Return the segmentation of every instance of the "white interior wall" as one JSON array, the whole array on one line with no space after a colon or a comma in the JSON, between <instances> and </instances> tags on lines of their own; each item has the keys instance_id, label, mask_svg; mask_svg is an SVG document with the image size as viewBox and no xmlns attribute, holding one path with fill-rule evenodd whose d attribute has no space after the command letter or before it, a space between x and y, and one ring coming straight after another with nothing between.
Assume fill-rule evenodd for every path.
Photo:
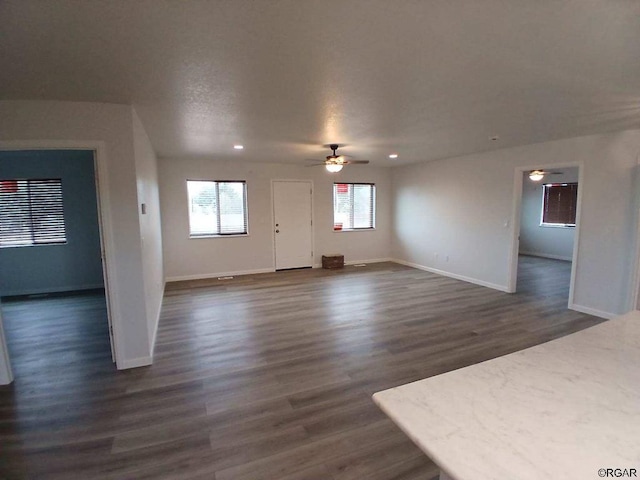
<instances>
[{"instance_id":1,"label":"white interior wall","mask_svg":"<svg viewBox=\"0 0 640 480\"><path fill-rule=\"evenodd\" d=\"M159 195L157 159L146 132L135 110L132 108L134 152L135 156L138 203L138 215L140 227L144 284L149 347L153 352L158 325L164 290L164 281L161 218ZM144 203L145 213L141 212Z\"/></svg>"},{"instance_id":2,"label":"white interior wall","mask_svg":"<svg viewBox=\"0 0 640 480\"><path fill-rule=\"evenodd\" d=\"M579 171L577 167L567 168L563 167L555 170L562 173L548 176L536 183L529 179L528 172L523 173L523 181L520 233L520 253L525 254L570 261L572 260L575 234L576 229L572 227L550 227L541 225L541 219L543 200L543 184L548 183L571 183L578 182Z\"/></svg>"},{"instance_id":3,"label":"white interior wall","mask_svg":"<svg viewBox=\"0 0 640 480\"><path fill-rule=\"evenodd\" d=\"M86 148L92 145L98 145L104 168L101 172L101 187L107 186L106 191L100 191L101 200L105 205L107 216L103 218L104 234L106 242L112 318L116 337L118 368L129 368L151 363L145 301L145 293L138 207L131 106L121 105L73 102L39 101L0 101L0 147L4 149L26 148L30 146L38 148Z\"/></svg>"},{"instance_id":4,"label":"white interior wall","mask_svg":"<svg viewBox=\"0 0 640 480\"><path fill-rule=\"evenodd\" d=\"M636 160L640 149L640 130L634 130L609 134L581 137L471 155L393 169L394 202L392 251L395 258L403 262L431 269L503 290L507 289L510 270L510 249L513 236L514 172L516 168L583 163L584 167L582 190L582 211L573 307L591 313L606 316L627 312L632 302L636 228L635 195Z\"/></svg>"},{"instance_id":5,"label":"white interior wall","mask_svg":"<svg viewBox=\"0 0 640 480\"><path fill-rule=\"evenodd\" d=\"M314 240L317 265L322 253L343 252L347 261L363 261L388 258L391 244L393 256L402 261L499 288L506 288L509 268L508 253L512 233L513 173L515 167L584 162L583 211L575 293L576 306L594 313L612 314L626 311L635 291L633 283L637 206L633 202L640 131L627 131L613 134L583 137L473 155L388 170L372 167L348 167L338 175L330 175L321 168L308 168L274 164L218 162L211 160L160 160L159 172L161 208L165 219L162 225L167 278L197 277L229 272L269 270L273 268L273 237L271 215L271 179L310 179L314 181ZM157 258L161 240L153 233L158 229L159 217L140 219L138 195L153 209L153 166L146 142L130 106L72 102L0 101L0 145L5 149L36 144L40 148L82 148L99 142L106 165L108 190L100 195L108 204L110 230L105 233L112 257L109 270L112 292L112 314L120 330L119 368L150 364L151 326L146 304L158 294L157 285L147 290L145 278L156 278L162 267ZM185 179L247 179L249 186L250 233L249 237L189 240ZM377 230L362 232L332 232L332 181L373 182L378 186ZM143 230L155 238L142 243ZM388 178L393 177L393 197Z\"/></svg>"},{"instance_id":6,"label":"white interior wall","mask_svg":"<svg viewBox=\"0 0 640 480\"><path fill-rule=\"evenodd\" d=\"M388 259L390 250L391 212L390 178L388 169L369 166L347 166L339 174L331 174L321 167L304 167L279 164L222 162L209 159L164 159L159 162L160 191L165 269L167 281L222 275L271 271L274 267L274 255L271 180L313 180L314 263L320 266L322 254L343 253L347 262ZM186 180L246 180L248 193L249 236L243 237L189 239ZM334 181L375 183L377 195L376 229L371 231L333 232L333 186Z\"/></svg>"}]
</instances>

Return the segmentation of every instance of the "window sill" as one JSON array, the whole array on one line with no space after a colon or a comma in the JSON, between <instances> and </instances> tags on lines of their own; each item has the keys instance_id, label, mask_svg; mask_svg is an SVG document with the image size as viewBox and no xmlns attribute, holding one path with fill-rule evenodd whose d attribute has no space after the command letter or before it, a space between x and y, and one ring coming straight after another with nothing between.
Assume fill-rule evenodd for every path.
<instances>
[{"instance_id":1,"label":"window sill","mask_svg":"<svg viewBox=\"0 0 640 480\"><path fill-rule=\"evenodd\" d=\"M223 238L232 238L243 237L247 237L250 235L247 233L245 234L238 234L216 235L199 235L195 236L193 235L189 235L188 239L202 239Z\"/></svg>"},{"instance_id":2,"label":"window sill","mask_svg":"<svg viewBox=\"0 0 640 480\"><path fill-rule=\"evenodd\" d=\"M52 242L50 243L29 244L15 245L0 245L0 249L15 248L32 248L47 247L64 246L68 245L68 242Z\"/></svg>"},{"instance_id":3,"label":"window sill","mask_svg":"<svg viewBox=\"0 0 640 480\"><path fill-rule=\"evenodd\" d=\"M575 225L557 224L541 224L538 226L545 228L552 228L571 229L575 229L576 227Z\"/></svg>"},{"instance_id":4,"label":"window sill","mask_svg":"<svg viewBox=\"0 0 640 480\"><path fill-rule=\"evenodd\" d=\"M333 230L334 233L353 232L361 232L374 231L377 229L375 228L362 228L360 229L349 229Z\"/></svg>"}]
</instances>

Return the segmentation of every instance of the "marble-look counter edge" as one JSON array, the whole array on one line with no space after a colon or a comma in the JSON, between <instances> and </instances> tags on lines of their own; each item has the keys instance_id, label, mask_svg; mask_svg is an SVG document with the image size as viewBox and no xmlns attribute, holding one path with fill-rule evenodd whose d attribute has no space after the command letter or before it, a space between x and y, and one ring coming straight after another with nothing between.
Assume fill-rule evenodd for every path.
<instances>
[{"instance_id":1,"label":"marble-look counter edge","mask_svg":"<svg viewBox=\"0 0 640 480\"><path fill-rule=\"evenodd\" d=\"M522 408L531 408L530 416L538 415L554 417L554 401L560 401L562 405L557 405L561 422L574 413L567 401L578 398L570 383L578 384L577 394L588 388L587 395L611 387L605 382L623 381L624 387L616 389L616 395L629 395L634 402L638 394L637 375L629 370L626 362L640 362L640 312L631 312L625 315L573 334L514 353L374 394L373 400L437 465L454 478L468 480L500 478L483 472L485 476L473 478L469 476L456 476L460 471L456 456L451 454L452 449L461 448L471 449L473 442L468 438L456 445L457 439L465 429L463 425L451 425L433 434L425 421L442 422L445 418L438 415L453 412L450 404L460 390L455 381L476 383L478 399L471 396L469 409L464 404L456 406L461 416L470 420L473 435L485 435L487 441L496 441L498 436L490 430L481 431L479 425L486 429L495 425L502 437L494 445L507 450L505 425L513 425L515 429L530 428L531 444L526 445L534 459L543 456L550 435L548 425L536 418L522 419L530 413ZM605 402L597 398L577 407L593 409L599 407L611 410ZM516 405L513 409L502 397L508 397L515 392L514 398L528 400L531 405ZM513 455L527 452L521 440L514 437ZM489 452L495 464L499 464L499 456L509 457L509 452ZM640 414L625 402L625 410L619 416ZM586 415L583 424L578 424L580 435L593 419ZM491 401L504 402L498 415L491 408ZM624 418L619 418L607 410L607 419L624 423ZM612 347L603 343L613 339L621 343ZM527 465L526 459L516 458L518 466ZM575 450L563 443L559 446L574 454ZM637 432L632 428L620 434L632 434L634 439ZM536 478L536 475L517 471L523 474L522 478ZM445 434L453 430L459 432L447 439ZM570 369L572 361L578 363L573 374ZM443 387L451 392L433 392ZM523 386L532 388L530 392L523 393ZM591 353L601 356L596 359L589 358ZM640 457L632 457L633 463L637 460L640 467ZM540 435L536 437L535 427L541 429ZM619 377L611 380L611 371ZM567 425L575 425L571 416ZM573 478L561 474L555 478ZM554 397L554 387L561 393ZM598 417L595 426L602 427ZM526 378L527 371L531 371L531 378ZM584 463L584 457L575 461ZM603 432L604 437L612 432ZM483 385L493 383L490 388ZM481 425L486 421L490 426Z\"/></svg>"}]
</instances>

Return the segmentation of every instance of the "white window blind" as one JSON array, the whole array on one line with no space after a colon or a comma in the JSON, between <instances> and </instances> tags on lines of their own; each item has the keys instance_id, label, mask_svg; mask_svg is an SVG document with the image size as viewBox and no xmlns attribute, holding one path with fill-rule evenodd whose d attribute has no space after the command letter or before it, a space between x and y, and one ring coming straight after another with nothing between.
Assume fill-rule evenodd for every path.
<instances>
[{"instance_id":1,"label":"white window blind","mask_svg":"<svg viewBox=\"0 0 640 480\"><path fill-rule=\"evenodd\" d=\"M334 230L348 230L371 229L375 227L375 184L349 183L335 183L333 188L334 204Z\"/></svg>"},{"instance_id":2,"label":"white window blind","mask_svg":"<svg viewBox=\"0 0 640 480\"><path fill-rule=\"evenodd\" d=\"M66 243L66 238L61 179L11 179L9 180L0 180L0 247L14 247L47 244L57 244Z\"/></svg>"},{"instance_id":3,"label":"white window blind","mask_svg":"<svg viewBox=\"0 0 640 480\"><path fill-rule=\"evenodd\" d=\"M187 180L189 203L189 219L190 237L197 237L223 235L232 235L247 234L248 228L246 198L246 181L199 181Z\"/></svg>"}]
</instances>

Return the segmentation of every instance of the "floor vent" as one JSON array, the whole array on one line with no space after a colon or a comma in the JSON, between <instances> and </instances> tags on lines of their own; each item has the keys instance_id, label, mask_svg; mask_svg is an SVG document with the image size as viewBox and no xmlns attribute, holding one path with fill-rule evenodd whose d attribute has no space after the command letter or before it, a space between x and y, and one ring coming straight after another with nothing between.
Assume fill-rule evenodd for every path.
<instances>
[{"instance_id":1,"label":"floor vent","mask_svg":"<svg viewBox=\"0 0 640 480\"><path fill-rule=\"evenodd\" d=\"M217 280L221 280L219 281L226 280L230 280L234 278L233 276L224 276L222 277L217 277Z\"/></svg>"},{"instance_id":2,"label":"floor vent","mask_svg":"<svg viewBox=\"0 0 640 480\"><path fill-rule=\"evenodd\" d=\"M368 265L363 263L361 264L355 264L352 266L357 267L365 267Z\"/></svg>"}]
</instances>

